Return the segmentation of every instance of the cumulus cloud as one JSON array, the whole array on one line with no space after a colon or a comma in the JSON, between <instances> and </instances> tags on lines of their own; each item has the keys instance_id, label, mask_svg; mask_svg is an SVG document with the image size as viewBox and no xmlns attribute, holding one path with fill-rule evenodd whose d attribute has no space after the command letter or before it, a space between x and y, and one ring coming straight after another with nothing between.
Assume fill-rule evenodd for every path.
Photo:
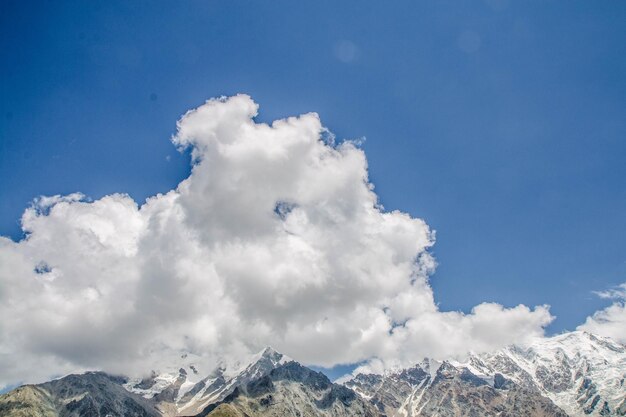
<instances>
[{"instance_id":1,"label":"cumulus cloud","mask_svg":"<svg viewBox=\"0 0 626 417\"><path fill-rule=\"evenodd\" d=\"M358 146L348 140L337 145L328 139L317 114L311 113L263 124L254 121L258 106L246 95L211 100L181 117L173 142L178 148L190 148L193 161L190 175L172 191L154 196L140 206L125 194L116 194L91 202L79 194L39 198L23 213L22 224L26 237L18 243L0 236L0 385L38 381L57 374L91 368L132 374L175 365L184 352L211 363L218 358L239 356L270 345L307 364L326 366L372 360L387 364L412 364L427 356L438 358L491 349L541 336L552 318L546 306L505 308L492 302L478 305L469 313L439 311L428 280L436 265L428 251L435 239L426 223L405 213L382 209L368 177L366 156Z\"/></svg>"},{"instance_id":2,"label":"cumulus cloud","mask_svg":"<svg viewBox=\"0 0 626 417\"><path fill-rule=\"evenodd\" d=\"M591 316L587 317L585 323L579 326L577 330L582 330L608 337L626 345L626 282L614 288L606 291L595 292L602 298L615 300L612 304L606 308L596 312Z\"/></svg>"}]
</instances>

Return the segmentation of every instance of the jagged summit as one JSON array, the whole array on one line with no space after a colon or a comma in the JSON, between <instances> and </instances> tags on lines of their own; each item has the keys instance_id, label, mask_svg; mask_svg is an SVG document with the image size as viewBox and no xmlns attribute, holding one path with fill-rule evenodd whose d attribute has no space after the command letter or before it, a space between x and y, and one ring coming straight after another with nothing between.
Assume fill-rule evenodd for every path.
<instances>
[{"instance_id":1,"label":"jagged summit","mask_svg":"<svg viewBox=\"0 0 626 417\"><path fill-rule=\"evenodd\" d=\"M274 365L285 363L294 360L289 357L279 352L272 347L268 346L256 354L252 356L251 362L256 362L266 360L270 363Z\"/></svg>"},{"instance_id":2,"label":"jagged summit","mask_svg":"<svg viewBox=\"0 0 626 417\"><path fill-rule=\"evenodd\" d=\"M268 357L271 356L282 355L280 352L276 351L273 347L269 346L268 346L265 348L260 352L262 356Z\"/></svg>"}]
</instances>

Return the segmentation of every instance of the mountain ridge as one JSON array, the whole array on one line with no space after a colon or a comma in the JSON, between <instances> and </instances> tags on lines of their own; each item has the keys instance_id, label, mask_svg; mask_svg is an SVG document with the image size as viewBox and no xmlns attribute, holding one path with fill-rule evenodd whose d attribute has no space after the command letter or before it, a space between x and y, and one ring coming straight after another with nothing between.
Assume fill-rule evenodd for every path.
<instances>
[{"instance_id":1,"label":"mountain ridge","mask_svg":"<svg viewBox=\"0 0 626 417\"><path fill-rule=\"evenodd\" d=\"M372 374L359 374L343 382L363 395L370 396L377 382L380 385L386 383L395 387L397 396L406 391L397 380L410 384L410 378L400 376L410 371L414 376L418 368L423 374L432 373L432 363L453 367L461 372L465 371L495 388L513 385L550 399L553 403L573 417L611 415L626 416L626 347L610 339L584 332L576 331L542 339L526 347L510 346L494 352L478 354L470 354L466 361L425 361L411 368L389 371L382 375ZM419 401L404 405L405 408L415 408L424 403L427 397L420 397Z\"/></svg>"},{"instance_id":2,"label":"mountain ridge","mask_svg":"<svg viewBox=\"0 0 626 417\"><path fill-rule=\"evenodd\" d=\"M142 379L114 376L99 372L75 374L41 384L22 386L0 396L0 416L23 417L135 416L139 417L208 416L264 417L281 415L367 417L484 416L504 417L511 416L551 417L626 416L626 347L609 339L583 332L571 332L542 340L525 347L511 346L489 353L471 354L463 361L450 360L438 361L426 359L411 367L389 370L381 374L359 373L338 383L333 383L323 374L310 369L269 347L239 363L223 364L208 373L203 373L189 362L174 373L155 373Z\"/></svg>"}]
</instances>

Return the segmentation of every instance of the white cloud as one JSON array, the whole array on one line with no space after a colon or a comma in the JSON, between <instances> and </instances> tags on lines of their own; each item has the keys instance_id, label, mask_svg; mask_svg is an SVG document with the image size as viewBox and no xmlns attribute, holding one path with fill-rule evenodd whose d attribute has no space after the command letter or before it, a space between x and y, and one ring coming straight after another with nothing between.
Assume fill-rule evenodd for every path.
<instances>
[{"instance_id":1,"label":"white cloud","mask_svg":"<svg viewBox=\"0 0 626 417\"><path fill-rule=\"evenodd\" d=\"M595 292L602 298L615 300L612 304L606 308L596 312L591 316L587 317L585 323L579 326L577 330L582 330L611 338L623 344L626 344L626 282L614 288L606 291Z\"/></svg>"},{"instance_id":2,"label":"white cloud","mask_svg":"<svg viewBox=\"0 0 626 417\"><path fill-rule=\"evenodd\" d=\"M223 355L237 356L270 345L307 364L328 366L377 358L387 365L415 363L424 356L439 357L462 354L468 350L489 350L543 335L543 327L553 320L546 307L506 309L497 304L483 303L468 314L439 311L427 278L436 265L428 251L435 239L425 222L398 211L386 212L379 206L367 173L367 162L363 151L350 141L335 145L321 138L326 134L317 115L312 113L264 124L254 122L258 107L247 95L211 100L180 118L174 144L180 148L191 147L194 163L190 176L167 194L154 196L140 207L127 195L116 194L88 203L81 194L40 198L24 213L21 224L28 237L18 243L0 237L0 385L43 380L57 374L89 368L128 373L147 371L173 364L183 352L204 357L209 362Z\"/></svg>"}]
</instances>

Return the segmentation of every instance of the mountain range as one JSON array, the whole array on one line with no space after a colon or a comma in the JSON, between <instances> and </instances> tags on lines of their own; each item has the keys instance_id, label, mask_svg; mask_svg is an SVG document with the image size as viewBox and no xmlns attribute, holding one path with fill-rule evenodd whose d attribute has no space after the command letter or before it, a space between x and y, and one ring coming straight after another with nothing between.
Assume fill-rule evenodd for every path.
<instances>
[{"instance_id":1,"label":"mountain range","mask_svg":"<svg viewBox=\"0 0 626 417\"><path fill-rule=\"evenodd\" d=\"M313 416L413 417L422 416L490 416L507 417L520 416L541 417L626 416L626 347L609 339L582 332L571 332L549 338L544 338L529 346L511 346L491 353L471 354L463 361L426 359L410 368L388 370L381 374L361 373L341 379L341 383L333 383L323 374L310 369L268 347L239 365L221 366L206 373L187 360L177 372L159 373L154 371L148 378L136 379L96 372L67 376L41 384L22 386L0 397L0 417L99 417L206 416L210 417Z\"/></svg>"}]
</instances>

